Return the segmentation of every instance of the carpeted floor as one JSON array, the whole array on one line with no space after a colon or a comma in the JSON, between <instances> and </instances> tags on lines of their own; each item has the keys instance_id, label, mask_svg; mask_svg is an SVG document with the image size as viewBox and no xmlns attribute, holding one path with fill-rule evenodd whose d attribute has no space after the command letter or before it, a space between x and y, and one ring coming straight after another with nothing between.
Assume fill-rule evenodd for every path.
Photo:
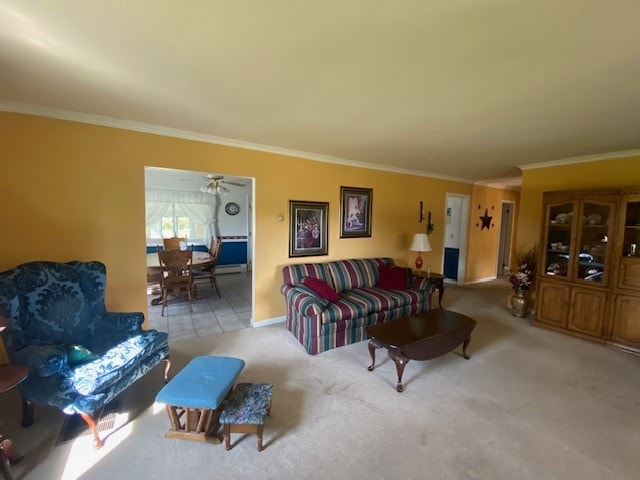
<instances>
[{"instance_id":1,"label":"carpeted floor","mask_svg":"<svg viewBox=\"0 0 640 480\"><path fill-rule=\"evenodd\" d=\"M64 416L48 408L37 408L35 425L27 430L19 427L19 400L14 390L0 397L2 427L26 458L14 471L17 479L131 479L135 478L180 479L386 479L637 479L640 468L640 358L528 325L530 320L513 317L506 308L510 291L504 281L466 287L446 286L444 307L472 316L478 323L469 347L470 361L452 353L428 362L410 362L404 372L405 393L395 392L395 366L380 350L376 370L368 373L369 355L366 341L309 357L282 325L234 331L172 344L173 374L196 355L225 355L243 358L247 364L238 381L265 381L275 384L272 413L265 423L265 450L258 453L254 435L233 435L234 448L163 438L169 426L164 407L152 402L162 383L162 368L157 368L131 387L122 398L122 413L128 415L128 421L109 435L101 451L93 451L86 437L53 448Z\"/></svg>"}]
</instances>

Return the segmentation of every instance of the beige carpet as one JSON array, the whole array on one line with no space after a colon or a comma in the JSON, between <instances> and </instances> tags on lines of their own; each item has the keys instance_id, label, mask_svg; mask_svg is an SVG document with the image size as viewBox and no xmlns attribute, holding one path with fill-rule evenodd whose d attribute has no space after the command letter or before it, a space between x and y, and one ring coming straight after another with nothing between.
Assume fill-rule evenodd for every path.
<instances>
[{"instance_id":1,"label":"beige carpet","mask_svg":"<svg viewBox=\"0 0 640 480\"><path fill-rule=\"evenodd\" d=\"M159 367L134 385L123 398L123 426L109 436L104 449L94 452L86 439L54 447L63 419L58 411L38 407L34 426L26 430L19 427L19 399L14 390L0 397L2 429L12 437L26 459L14 469L17 479L184 479L407 479L637 479L640 465L640 358L528 325L528 321L511 316L505 307L509 291L505 281L467 287L446 286L444 307L472 316L478 323L469 348L470 361L453 352L430 362L409 362L404 373L405 393L395 392L395 364L380 350L375 372L366 371L370 360L366 341L309 357L282 325L241 330L173 344L174 374L194 356L207 354L243 357L247 364L239 380L275 383L272 414L265 424L265 451L258 453L254 436L234 434L235 448L226 452L225 447L163 438L169 424L163 407L152 402L162 383Z\"/></svg>"}]
</instances>

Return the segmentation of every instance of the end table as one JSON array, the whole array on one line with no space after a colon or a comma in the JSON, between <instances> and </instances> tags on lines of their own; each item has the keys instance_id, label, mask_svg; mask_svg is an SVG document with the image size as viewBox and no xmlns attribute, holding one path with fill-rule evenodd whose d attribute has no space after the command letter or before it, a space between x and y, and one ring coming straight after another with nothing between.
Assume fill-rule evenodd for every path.
<instances>
[{"instance_id":1,"label":"end table","mask_svg":"<svg viewBox=\"0 0 640 480\"><path fill-rule=\"evenodd\" d=\"M0 365L0 393L4 393L14 387L28 376L29 370L26 366L9 364L10 365ZM10 469L10 465L18 463L23 457L14 450L12 440L5 438L0 432L0 470L6 480L13 480ZM4 331L8 326L8 320L4 317L0 315L0 333Z\"/></svg>"},{"instance_id":2,"label":"end table","mask_svg":"<svg viewBox=\"0 0 640 480\"><path fill-rule=\"evenodd\" d=\"M444 283L443 281L446 277L443 275L438 273L422 271L423 270L414 270L412 275L424 278L429 278L435 286L439 293L438 300L439 304L439 308L442 308L442 299L444 292Z\"/></svg>"},{"instance_id":3,"label":"end table","mask_svg":"<svg viewBox=\"0 0 640 480\"><path fill-rule=\"evenodd\" d=\"M25 365L9 364L7 365L0 365L0 393L4 393L17 385L29 375L29 369ZM13 480L11 473L10 466L16 464L24 458L14 450L12 441L0 434L0 470L6 480Z\"/></svg>"}]
</instances>

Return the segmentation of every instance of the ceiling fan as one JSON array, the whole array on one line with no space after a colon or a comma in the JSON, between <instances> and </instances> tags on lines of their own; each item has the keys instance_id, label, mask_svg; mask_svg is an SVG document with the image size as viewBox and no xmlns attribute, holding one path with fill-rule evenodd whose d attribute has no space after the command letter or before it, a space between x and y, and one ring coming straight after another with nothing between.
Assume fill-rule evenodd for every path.
<instances>
[{"instance_id":1,"label":"ceiling fan","mask_svg":"<svg viewBox=\"0 0 640 480\"><path fill-rule=\"evenodd\" d=\"M231 191L222 184L237 186L242 187L247 185L244 183L231 181L224 178L224 176L220 175L207 174L206 176L198 177L199 178L203 178L207 180L208 184L199 188L203 193L216 194L227 194Z\"/></svg>"}]
</instances>

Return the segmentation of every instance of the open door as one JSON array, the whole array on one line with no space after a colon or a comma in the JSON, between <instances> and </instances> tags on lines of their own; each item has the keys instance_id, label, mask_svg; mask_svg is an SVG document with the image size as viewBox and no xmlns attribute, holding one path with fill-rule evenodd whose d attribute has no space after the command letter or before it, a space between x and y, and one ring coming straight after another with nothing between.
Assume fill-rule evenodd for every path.
<instances>
[{"instance_id":1,"label":"open door","mask_svg":"<svg viewBox=\"0 0 640 480\"><path fill-rule=\"evenodd\" d=\"M445 229L443 272L446 278L454 281L459 284L463 284L466 276L466 264L468 229L469 211L470 197L466 195L448 194L446 196Z\"/></svg>"}]
</instances>

